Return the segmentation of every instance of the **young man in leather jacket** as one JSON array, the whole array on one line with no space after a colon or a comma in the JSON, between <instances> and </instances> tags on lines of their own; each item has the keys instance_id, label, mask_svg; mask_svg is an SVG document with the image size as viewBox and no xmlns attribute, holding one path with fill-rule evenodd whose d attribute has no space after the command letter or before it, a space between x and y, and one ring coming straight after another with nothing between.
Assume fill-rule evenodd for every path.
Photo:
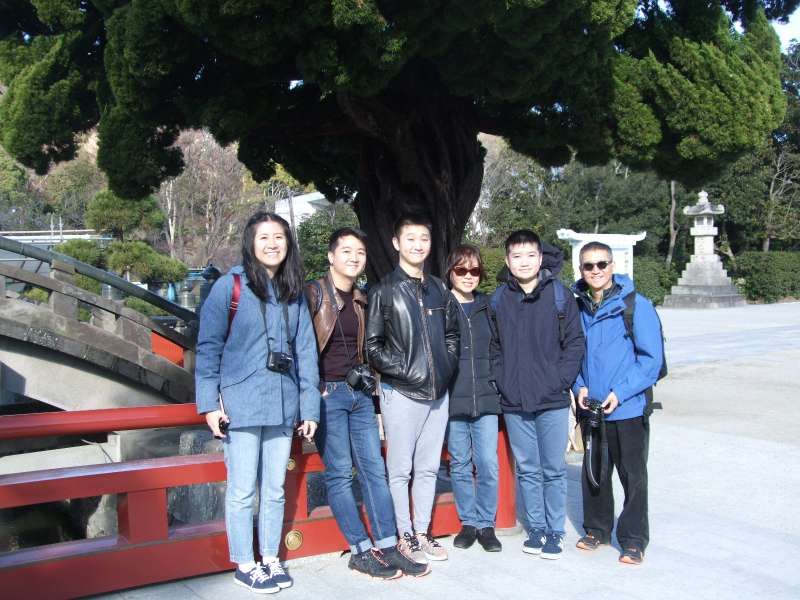
<instances>
[{"instance_id":1,"label":"young man in leather jacket","mask_svg":"<svg viewBox=\"0 0 800 600\"><path fill-rule=\"evenodd\" d=\"M395 546L397 541L394 513L381 452L379 433L372 396L375 380L366 364L365 349L365 306L368 298L355 284L366 265L366 235L357 228L342 228L330 235L328 256L329 271L323 278L306 283L306 292L320 355L319 366L322 391L321 416L316 442L325 466L325 479L329 504L339 527L351 548L349 568L378 579L393 579L403 574L419 576L429 573L429 566L408 560ZM374 540L374 544L364 527L352 489L354 465L357 472Z\"/></svg>"},{"instance_id":2,"label":"young man in leather jacket","mask_svg":"<svg viewBox=\"0 0 800 600\"><path fill-rule=\"evenodd\" d=\"M429 528L442 447L448 419L448 386L458 364L459 342L458 305L441 280L422 271L431 248L431 226L428 220L417 215L402 216L395 224L393 244L399 255L398 267L370 290L366 342L369 362L381 375L381 408L387 445L387 468L400 541L399 548L409 558L418 562L447 559L447 553L429 533ZM413 470L414 475L411 491L414 509L413 524L410 514L408 485Z\"/></svg>"}]
</instances>

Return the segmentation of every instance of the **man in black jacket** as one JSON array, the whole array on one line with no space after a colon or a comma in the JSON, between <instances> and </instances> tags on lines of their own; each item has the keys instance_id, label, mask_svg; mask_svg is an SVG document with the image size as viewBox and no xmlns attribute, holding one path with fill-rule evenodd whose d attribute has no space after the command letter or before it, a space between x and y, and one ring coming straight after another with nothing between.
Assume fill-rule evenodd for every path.
<instances>
[{"instance_id":1,"label":"man in black jacket","mask_svg":"<svg viewBox=\"0 0 800 600\"><path fill-rule=\"evenodd\" d=\"M400 540L399 547L408 558L417 562L447 559L446 551L428 534L442 447L448 418L448 386L458 363L459 342L458 305L440 279L422 272L431 247L431 225L426 219L413 215L400 218L395 224L393 243L399 254L399 266L371 289L369 295L366 340L368 359L373 368L381 374L381 409L387 446L387 469ZM414 507L413 525L410 516L408 486L412 471L414 475L411 493Z\"/></svg>"},{"instance_id":2,"label":"man in black jacket","mask_svg":"<svg viewBox=\"0 0 800 600\"><path fill-rule=\"evenodd\" d=\"M579 371L584 351L584 339L577 305L573 295L555 276L561 266L561 259L543 265L542 245L538 236L528 229L511 233L505 242L507 267L510 273L508 281L496 290L492 299L498 325L499 347L494 344L493 367L496 383L503 397L501 403L511 446L517 465L517 475L529 538L523 543L523 551L549 559L559 558L562 552L566 509L566 473L565 454L568 436L569 391Z\"/></svg>"}]
</instances>

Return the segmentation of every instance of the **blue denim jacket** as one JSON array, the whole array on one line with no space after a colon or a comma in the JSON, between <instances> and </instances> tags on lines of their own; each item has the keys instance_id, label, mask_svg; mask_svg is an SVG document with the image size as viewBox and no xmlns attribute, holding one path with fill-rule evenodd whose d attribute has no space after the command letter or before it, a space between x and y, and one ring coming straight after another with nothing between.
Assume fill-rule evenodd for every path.
<instances>
[{"instance_id":1,"label":"blue denim jacket","mask_svg":"<svg viewBox=\"0 0 800 600\"><path fill-rule=\"evenodd\" d=\"M289 334L294 340L294 366L288 373L282 374L266 369L268 347L262 303L247 285L247 278L242 266L237 266L215 283L201 310L195 372L197 409L200 414L218 409L220 392L232 428L269 425L293 426L298 420L319 421L320 402L317 347L311 320L304 294L288 304ZM266 321L270 350L292 354L280 305L276 301L271 282L266 307ZM241 291L238 309L226 340L234 271L241 274Z\"/></svg>"}]
</instances>

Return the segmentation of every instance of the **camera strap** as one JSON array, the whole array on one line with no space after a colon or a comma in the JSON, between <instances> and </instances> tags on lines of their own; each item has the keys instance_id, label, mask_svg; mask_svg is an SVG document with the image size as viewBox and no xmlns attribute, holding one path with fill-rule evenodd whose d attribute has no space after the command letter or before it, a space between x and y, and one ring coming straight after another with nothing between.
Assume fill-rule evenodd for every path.
<instances>
[{"instance_id":1,"label":"camera strap","mask_svg":"<svg viewBox=\"0 0 800 600\"><path fill-rule=\"evenodd\" d=\"M283 320L286 333L287 344L289 345L290 350L292 350L294 340L290 336L289 324L288 307L285 302L279 302L282 309ZM270 338L269 334L266 313L267 315L267 305L264 300L260 300L262 317L265 329L265 334L266 336L268 355L271 351ZM291 354L294 354L293 350Z\"/></svg>"},{"instance_id":2,"label":"camera strap","mask_svg":"<svg viewBox=\"0 0 800 600\"><path fill-rule=\"evenodd\" d=\"M601 419L599 428L595 429L588 425L588 419L584 419L584 425L588 428L588 432L584 437L584 467L589 483L594 489L598 489L607 476L609 466L608 443L606 432L606 424L605 419ZM599 454L600 470L599 477L595 477L594 466L598 459L597 456L598 450L596 446L599 441Z\"/></svg>"}]
</instances>

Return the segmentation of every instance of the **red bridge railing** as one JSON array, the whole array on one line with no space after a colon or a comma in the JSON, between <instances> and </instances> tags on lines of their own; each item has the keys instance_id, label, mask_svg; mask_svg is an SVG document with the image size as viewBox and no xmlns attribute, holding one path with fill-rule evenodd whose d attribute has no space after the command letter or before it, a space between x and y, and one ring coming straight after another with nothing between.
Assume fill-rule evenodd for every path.
<instances>
[{"instance_id":1,"label":"red bridge railing","mask_svg":"<svg viewBox=\"0 0 800 600\"><path fill-rule=\"evenodd\" d=\"M117 493L118 535L59 543L0 554L0 596L10 598L72 598L231 569L223 520L188 525L168 526L167 489L178 486L224 481L226 474L221 453L152 459L38 471L0 476L0 509ZM4 416L0 417L0 440L202 424L194 404ZM297 439L288 466L285 490L286 504L280 556L287 559L343 550L348 547L327 505L308 511L307 476L324 468L317 452L304 452ZM497 528L515 527L514 480L506 434L501 429L498 447L500 466L500 498L497 517ZM457 532L460 526L451 493L437 495L432 520L433 536Z\"/></svg>"}]
</instances>

